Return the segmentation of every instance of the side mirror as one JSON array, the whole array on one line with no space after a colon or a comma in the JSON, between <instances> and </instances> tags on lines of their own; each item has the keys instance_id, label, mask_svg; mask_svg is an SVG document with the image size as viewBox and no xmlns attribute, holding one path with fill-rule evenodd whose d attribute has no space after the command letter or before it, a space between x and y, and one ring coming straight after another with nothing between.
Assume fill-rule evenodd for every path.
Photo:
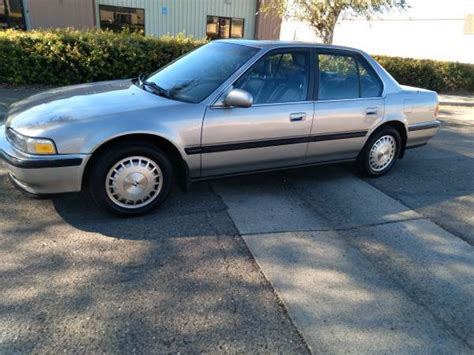
<instances>
[{"instance_id":1,"label":"side mirror","mask_svg":"<svg viewBox=\"0 0 474 355\"><path fill-rule=\"evenodd\" d=\"M223 102L225 106L236 107L247 108L253 105L253 96L248 92L244 90L238 89L233 89L228 93Z\"/></svg>"}]
</instances>

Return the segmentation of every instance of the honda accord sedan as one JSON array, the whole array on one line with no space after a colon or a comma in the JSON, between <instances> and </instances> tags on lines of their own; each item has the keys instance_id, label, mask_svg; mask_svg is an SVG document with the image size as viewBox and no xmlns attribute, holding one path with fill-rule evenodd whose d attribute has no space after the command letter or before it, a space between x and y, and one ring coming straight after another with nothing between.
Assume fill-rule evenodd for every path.
<instances>
[{"instance_id":1,"label":"honda accord sedan","mask_svg":"<svg viewBox=\"0 0 474 355\"><path fill-rule=\"evenodd\" d=\"M163 203L177 180L187 184L193 181L231 175L354 160L359 171L369 176L379 176L388 172L407 149L424 145L438 131L438 96L432 91L399 85L374 59L362 51L350 48L309 43L241 40L218 40L196 49L155 72L130 80L120 80L69 86L42 92L10 106L4 125L0 127L0 154L13 184L21 190L32 196L88 190L96 203L109 212L127 216L143 214Z\"/></svg>"}]
</instances>

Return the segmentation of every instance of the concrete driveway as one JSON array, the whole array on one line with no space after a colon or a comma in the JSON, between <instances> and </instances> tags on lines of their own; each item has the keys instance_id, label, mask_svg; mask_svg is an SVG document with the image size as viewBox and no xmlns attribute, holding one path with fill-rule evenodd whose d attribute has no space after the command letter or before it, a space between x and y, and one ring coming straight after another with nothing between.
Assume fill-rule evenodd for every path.
<instances>
[{"instance_id":1,"label":"concrete driveway","mask_svg":"<svg viewBox=\"0 0 474 355\"><path fill-rule=\"evenodd\" d=\"M114 219L97 210L89 199L79 195L60 196L52 200L28 200L14 190L7 181L5 171L0 169L0 353L23 352L212 352L260 352L303 353L308 351L333 353L360 352L472 353L474 349L474 163L474 108L444 106L441 117L443 123L440 133L427 147L409 151L390 174L378 179L361 179L353 174L351 164L302 169L195 184L187 195L177 188L162 209L147 216L133 219Z\"/></svg>"}]
</instances>

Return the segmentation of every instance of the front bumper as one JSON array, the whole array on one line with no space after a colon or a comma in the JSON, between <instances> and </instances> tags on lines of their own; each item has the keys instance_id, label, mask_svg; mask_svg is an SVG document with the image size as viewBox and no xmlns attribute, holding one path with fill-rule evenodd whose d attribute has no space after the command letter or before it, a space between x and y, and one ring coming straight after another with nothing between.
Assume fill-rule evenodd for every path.
<instances>
[{"instance_id":1,"label":"front bumper","mask_svg":"<svg viewBox=\"0 0 474 355\"><path fill-rule=\"evenodd\" d=\"M24 190L33 194L50 194L80 191L82 186L82 179L86 164L90 156L86 154L38 156L23 153L14 148L6 139L4 126L0 126L0 160L13 180Z\"/></svg>"}]
</instances>

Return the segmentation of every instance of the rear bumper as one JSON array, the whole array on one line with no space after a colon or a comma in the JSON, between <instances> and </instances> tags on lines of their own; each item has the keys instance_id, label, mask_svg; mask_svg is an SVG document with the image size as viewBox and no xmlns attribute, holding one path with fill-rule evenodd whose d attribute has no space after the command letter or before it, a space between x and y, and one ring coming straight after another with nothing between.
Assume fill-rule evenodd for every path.
<instances>
[{"instance_id":1,"label":"rear bumper","mask_svg":"<svg viewBox=\"0 0 474 355\"><path fill-rule=\"evenodd\" d=\"M0 126L0 161L16 184L24 190L33 194L50 194L80 191L82 186L82 179L85 167L89 158L88 154L41 156L30 155L19 151L10 145L5 136L5 130L3 126Z\"/></svg>"},{"instance_id":2,"label":"rear bumper","mask_svg":"<svg viewBox=\"0 0 474 355\"><path fill-rule=\"evenodd\" d=\"M407 143L405 148L412 148L426 144L428 140L435 136L439 129L441 122L437 120L422 122L413 124L408 126Z\"/></svg>"}]
</instances>

